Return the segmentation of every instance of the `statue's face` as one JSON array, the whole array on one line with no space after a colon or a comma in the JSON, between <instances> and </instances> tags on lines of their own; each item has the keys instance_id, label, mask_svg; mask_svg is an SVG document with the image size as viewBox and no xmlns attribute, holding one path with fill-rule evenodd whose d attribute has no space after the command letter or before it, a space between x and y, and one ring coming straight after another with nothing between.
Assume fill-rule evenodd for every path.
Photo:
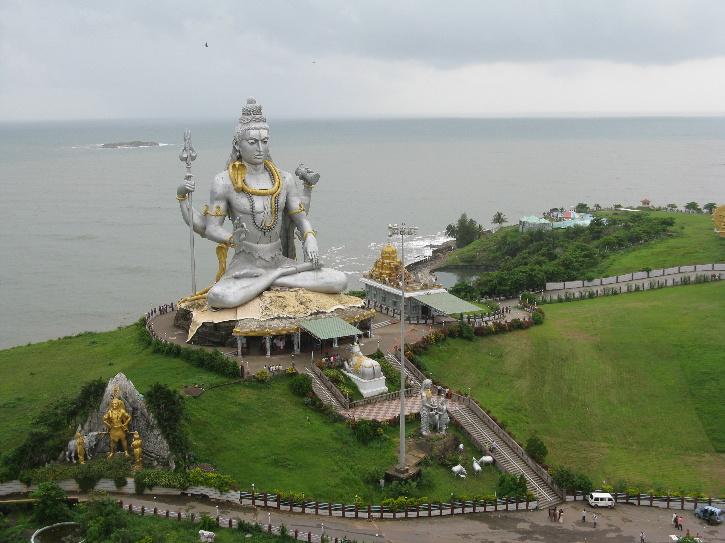
<instances>
[{"instance_id":1,"label":"statue's face","mask_svg":"<svg viewBox=\"0 0 725 543\"><path fill-rule=\"evenodd\" d=\"M265 128L247 130L244 134L244 138L236 140L236 146L244 162L251 165L261 165L268 155L269 131Z\"/></svg>"}]
</instances>

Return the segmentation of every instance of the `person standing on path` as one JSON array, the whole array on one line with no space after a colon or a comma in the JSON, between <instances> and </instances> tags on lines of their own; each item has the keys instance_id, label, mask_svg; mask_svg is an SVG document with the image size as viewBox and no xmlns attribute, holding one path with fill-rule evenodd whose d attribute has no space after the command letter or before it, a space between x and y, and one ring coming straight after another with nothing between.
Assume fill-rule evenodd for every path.
<instances>
[{"instance_id":1,"label":"person standing on path","mask_svg":"<svg viewBox=\"0 0 725 543\"><path fill-rule=\"evenodd\" d=\"M596 528L597 526L598 515L599 514L595 513L593 515L592 521L593 519L593 527Z\"/></svg>"},{"instance_id":2,"label":"person standing on path","mask_svg":"<svg viewBox=\"0 0 725 543\"><path fill-rule=\"evenodd\" d=\"M677 528L677 514L675 513L673 513L671 521L673 526L676 528Z\"/></svg>"},{"instance_id":3,"label":"person standing on path","mask_svg":"<svg viewBox=\"0 0 725 543\"><path fill-rule=\"evenodd\" d=\"M646 539L644 531L641 531L640 534L640 543L646 543Z\"/></svg>"},{"instance_id":4,"label":"person standing on path","mask_svg":"<svg viewBox=\"0 0 725 543\"><path fill-rule=\"evenodd\" d=\"M586 523L586 513L587 515L586 509L583 509L582 512L582 522L583 524Z\"/></svg>"}]
</instances>

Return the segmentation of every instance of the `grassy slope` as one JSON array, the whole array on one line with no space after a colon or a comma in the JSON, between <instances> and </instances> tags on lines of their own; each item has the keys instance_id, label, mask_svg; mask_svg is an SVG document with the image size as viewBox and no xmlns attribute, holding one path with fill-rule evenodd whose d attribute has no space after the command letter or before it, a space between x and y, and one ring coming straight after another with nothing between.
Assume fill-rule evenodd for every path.
<instances>
[{"instance_id":1,"label":"grassy slope","mask_svg":"<svg viewBox=\"0 0 725 543\"><path fill-rule=\"evenodd\" d=\"M268 385L247 384L214 389L191 401L193 447L200 461L210 461L223 472L230 474L243 485L251 487L251 482L261 489L303 492L322 500L350 500L354 494L375 503L384 497L377 490L362 480L368 472L391 466L397 458L397 425L388 429L386 440L365 445L359 444L343 423L332 423L320 412L303 407L302 400L288 393L286 379L279 379ZM452 492L471 495L493 492L497 478L492 470L477 478L455 479L443 467L433 466L428 469L432 485L420 493L444 499ZM467 452L471 450L470 444L464 440ZM417 426L411 426L409 434L416 431Z\"/></svg>"},{"instance_id":2,"label":"grassy slope","mask_svg":"<svg viewBox=\"0 0 725 543\"><path fill-rule=\"evenodd\" d=\"M611 256L602 263L593 274L597 276L607 276L641 270L646 267L654 269L682 265L725 262L725 239L719 237L713 233L712 217L708 215L675 214L664 212L651 212L654 217L674 217L676 221L673 229L677 235L671 238L645 244Z\"/></svg>"},{"instance_id":3,"label":"grassy slope","mask_svg":"<svg viewBox=\"0 0 725 543\"><path fill-rule=\"evenodd\" d=\"M725 451L723 350L725 334L725 283L707 284L546 306L546 324L529 330L475 341L453 340L437 346L423 357L434 375L455 388L472 388L472 393L522 441L536 431L549 447L549 463L575 467L593 476L595 483L604 479L612 483L622 479L647 486L701 490L714 495L725 495Z\"/></svg>"},{"instance_id":4,"label":"grassy slope","mask_svg":"<svg viewBox=\"0 0 725 543\"><path fill-rule=\"evenodd\" d=\"M712 216L703 214L693 215L680 213L650 212L655 217L675 217L674 237L648 243L608 256L596 269L592 274L597 277L638 271L646 267L653 268L667 267L679 265L725 262L725 240L713 234ZM455 251L446 259L445 266L471 266L480 265L482 269L490 271L493 267L487 258L487 254L497 233ZM507 229L517 228L510 225Z\"/></svg>"},{"instance_id":5,"label":"grassy slope","mask_svg":"<svg viewBox=\"0 0 725 543\"><path fill-rule=\"evenodd\" d=\"M140 344L137 338L137 329L132 326L105 333L85 333L77 336L14 348L0 351L0 453L20 444L33 416L54 397L75 395L84 382L97 378L107 379L119 372L124 372L139 390L144 393L153 382L164 382L175 387L185 384L224 382L225 378L196 368L181 360L154 354Z\"/></svg>"},{"instance_id":6,"label":"grassy slope","mask_svg":"<svg viewBox=\"0 0 725 543\"><path fill-rule=\"evenodd\" d=\"M255 482L257 488L302 491L322 499L331 498L351 501L355 494L378 501L380 496L359 479L373 468L387 468L396 460L397 428L391 428L388 441L364 447L355 441L351 431L341 423L331 423L319 413L304 406L301 399L291 395L284 378L267 387L251 384L226 386L210 390L197 399L188 398L193 448L199 459L211 463L243 484ZM57 396L75 394L84 382L99 377L107 379L122 370L142 392L155 382L164 382L177 389L186 383L215 384L229 380L196 368L181 360L154 354L139 344L136 327L125 327L112 332L83 334L78 336L0 351L0 454L20 443L34 416L41 407ZM444 498L455 492L459 494L493 494L496 477L493 471L478 479L456 480L442 467L430 467L429 472L433 485L424 491L427 495Z\"/></svg>"}]
</instances>

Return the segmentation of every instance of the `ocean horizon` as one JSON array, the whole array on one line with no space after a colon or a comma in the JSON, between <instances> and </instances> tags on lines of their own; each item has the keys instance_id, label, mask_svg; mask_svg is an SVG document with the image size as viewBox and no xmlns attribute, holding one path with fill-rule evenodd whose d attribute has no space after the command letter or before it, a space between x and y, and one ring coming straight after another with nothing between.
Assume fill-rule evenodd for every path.
<instances>
[{"instance_id":1,"label":"ocean horizon","mask_svg":"<svg viewBox=\"0 0 725 543\"><path fill-rule=\"evenodd\" d=\"M387 224L404 221L421 228L411 256L423 254L429 244L442 241L444 228L464 211L487 227L494 212L502 211L511 222L550 208L574 206L577 202L632 205L647 197L654 205L725 202L725 117L546 117L333 119L276 119L270 116L272 157L281 168L292 172L300 161L322 174L313 196L310 217L318 232L323 264L346 271L353 289L360 274L369 268L387 237ZM3 263L0 267L0 348L91 330L105 330L133 322L149 308L186 296L190 291L188 233L174 196L185 171L178 157L184 129L190 127L198 158L191 167L198 184L193 203L198 210L207 202L211 178L223 169L231 148L235 116L227 120L161 119L0 122L0 173L3 193L0 203L7 224L0 232ZM197 285L204 286L212 280L216 266L213 243L197 238ZM143 148L102 149L99 144L134 140L153 141L167 145Z\"/></svg>"}]
</instances>

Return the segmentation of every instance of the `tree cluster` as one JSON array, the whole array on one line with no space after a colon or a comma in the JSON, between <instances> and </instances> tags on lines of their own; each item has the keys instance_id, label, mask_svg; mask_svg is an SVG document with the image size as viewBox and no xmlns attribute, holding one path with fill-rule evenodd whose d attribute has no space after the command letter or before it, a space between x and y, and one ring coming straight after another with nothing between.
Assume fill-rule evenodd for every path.
<instances>
[{"instance_id":1,"label":"tree cluster","mask_svg":"<svg viewBox=\"0 0 725 543\"><path fill-rule=\"evenodd\" d=\"M466 213L462 213L456 223L447 225L445 231L446 235L455 238L457 248L462 248L480 238L484 231L483 227L473 219L468 217Z\"/></svg>"},{"instance_id":2,"label":"tree cluster","mask_svg":"<svg viewBox=\"0 0 725 543\"><path fill-rule=\"evenodd\" d=\"M671 235L674 219L670 217L658 218L645 213L632 214L625 213L612 215L606 219L594 218L588 227L578 226L564 229L519 231L515 229L504 229L480 242L477 250L462 256L462 263L475 266L484 270L472 284L459 284L451 290L456 295L471 299L492 295L514 296L524 291L540 291L547 282L567 281L593 277L594 270L608 254L642 243Z\"/></svg>"}]
</instances>

